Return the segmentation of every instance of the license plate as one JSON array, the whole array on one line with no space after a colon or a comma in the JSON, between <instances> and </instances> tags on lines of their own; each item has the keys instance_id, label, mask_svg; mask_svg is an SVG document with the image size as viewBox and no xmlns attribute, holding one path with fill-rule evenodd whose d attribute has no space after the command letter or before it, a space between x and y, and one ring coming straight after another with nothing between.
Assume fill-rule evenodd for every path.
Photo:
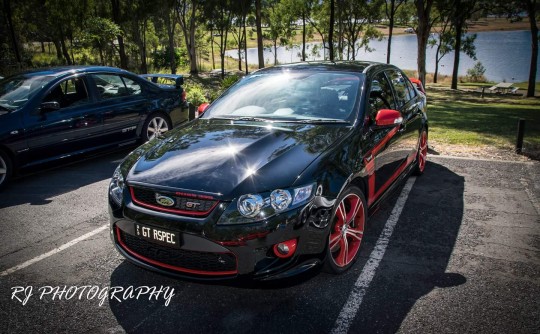
<instances>
[{"instance_id":1,"label":"license plate","mask_svg":"<svg viewBox=\"0 0 540 334\"><path fill-rule=\"evenodd\" d=\"M179 233L149 226L135 223L135 233L137 237L144 239L151 242L171 247L180 248L180 238Z\"/></svg>"}]
</instances>

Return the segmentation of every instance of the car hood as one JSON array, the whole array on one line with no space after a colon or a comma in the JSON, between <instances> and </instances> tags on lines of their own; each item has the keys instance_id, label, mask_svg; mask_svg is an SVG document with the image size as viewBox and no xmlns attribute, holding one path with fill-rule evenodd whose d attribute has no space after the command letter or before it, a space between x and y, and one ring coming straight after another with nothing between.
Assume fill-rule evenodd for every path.
<instances>
[{"instance_id":1,"label":"car hood","mask_svg":"<svg viewBox=\"0 0 540 334\"><path fill-rule=\"evenodd\" d=\"M169 132L165 138L154 143L138 157L132 157L127 160L139 159L128 169L127 184L137 182L181 190L187 190L211 194L224 199L232 199L241 194L267 191L279 188L290 187L305 168L324 151L351 129L348 125L340 124L318 125L310 124L251 122L214 119L200 119L181 128Z\"/></svg>"}]
</instances>

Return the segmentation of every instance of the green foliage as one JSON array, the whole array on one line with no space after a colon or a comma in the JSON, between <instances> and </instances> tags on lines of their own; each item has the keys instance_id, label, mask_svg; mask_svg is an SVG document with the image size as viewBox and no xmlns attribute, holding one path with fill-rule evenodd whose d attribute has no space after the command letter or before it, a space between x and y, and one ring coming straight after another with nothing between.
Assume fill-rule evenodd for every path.
<instances>
[{"instance_id":1,"label":"green foliage","mask_svg":"<svg viewBox=\"0 0 540 334\"><path fill-rule=\"evenodd\" d=\"M471 68L467 70L467 79L471 82L484 82L487 80L484 76L486 70L484 66L483 66L481 62L476 62L472 69Z\"/></svg>"},{"instance_id":2,"label":"green foliage","mask_svg":"<svg viewBox=\"0 0 540 334\"><path fill-rule=\"evenodd\" d=\"M191 104L197 107L202 104L202 103L209 102L209 100L206 96L205 90L202 85L201 85L197 83L185 83L184 86L185 92L186 90L187 99Z\"/></svg>"},{"instance_id":3,"label":"green foliage","mask_svg":"<svg viewBox=\"0 0 540 334\"><path fill-rule=\"evenodd\" d=\"M170 51L168 47L166 48L153 51L151 55L152 59L153 66L156 68L166 68L170 66L169 59L170 61ZM189 65L189 60L186 47L174 48L174 55L177 66L182 68Z\"/></svg>"},{"instance_id":4,"label":"green foliage","mask_svg":"<svg viewBox=\"0 0 540 334\"><path fill-rule=\"evenodd\" d=\"M226 90L227 89L239 80L239 77L236 75L227 75L223 80L221 84L222 90Z\"/></svg>"}]
</instances>

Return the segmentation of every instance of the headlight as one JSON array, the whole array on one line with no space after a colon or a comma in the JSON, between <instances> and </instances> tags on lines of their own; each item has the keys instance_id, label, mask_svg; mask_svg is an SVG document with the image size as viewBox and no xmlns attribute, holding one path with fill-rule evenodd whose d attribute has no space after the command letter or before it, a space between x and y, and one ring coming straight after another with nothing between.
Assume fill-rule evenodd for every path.
<instances>
[{"instance_id":1,"label":"headlight","mask_svg":"<svg viewBox=\"0 0 540 334\"><path fill-rule=\"evenodd\" d=\"M248 194L240 196L237 202L230 204L237 207L230 207L220 220L219 224L230 224L254 222L263 218L267 218L277 213L280 213L297 207L304 204L312 198L313 190L316 184L312 184L304 186L290 189L277 189L269 193L261 194ZM242 216L233 214L234 210Z\"/></svg>"},{"instance_id":2,"label":"headlight","mask_svg":"<svg viewBox=\"0 0 540 334\"><path fill-rule=\"evenodd\" d=\"M124 179L120 169L120 166L118 166L113 174L109 187L109 193L112 199L119 205L121 205L122 201L124 186L125 186Z\"/></svg>"}]
</instances>

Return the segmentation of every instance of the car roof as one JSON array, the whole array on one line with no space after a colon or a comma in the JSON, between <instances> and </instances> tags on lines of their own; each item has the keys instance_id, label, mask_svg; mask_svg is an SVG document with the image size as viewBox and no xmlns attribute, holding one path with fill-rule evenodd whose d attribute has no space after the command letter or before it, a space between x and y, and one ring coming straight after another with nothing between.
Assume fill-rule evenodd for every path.
<instances>
[{"instance_id":1,"label":"car roof","mask_svg":"<svg viewBox=\"0 0 540 334\"><path fill-rule=\"evenodd\" d=\"M311 62L303 62L273 66L259 70L258 73L267 72L286 69L305 70L341 71L351 71L363 73L368 73L379 69L390 68L396 68L395 66L383 63L367 61L334 61L336 62L328 61L313 61Z\"/></svg>"},{"instance_id":2,"label":"car roof","mask_svg":"<svg viewBox=\"0 0 540 334\"><path fill-rule=\"evenodd\" d=\"M102 72L125 73L131 73L127 71L119 68L114 67L102 66L61 66L59 67L55 67L39 69L30 70L19 73L19 75L26 75L37 76L41 75L46 76L53 76L57 77L62 76L68 74L83 73L90 72Z\"/></svg>"}]
</instances>

